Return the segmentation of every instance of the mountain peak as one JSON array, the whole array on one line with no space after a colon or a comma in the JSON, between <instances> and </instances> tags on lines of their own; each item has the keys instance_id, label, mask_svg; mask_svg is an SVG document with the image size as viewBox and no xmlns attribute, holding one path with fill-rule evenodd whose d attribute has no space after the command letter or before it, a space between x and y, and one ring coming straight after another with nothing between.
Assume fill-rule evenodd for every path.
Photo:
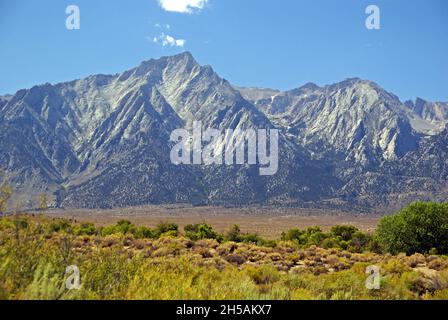
<instances>
[{"instance_id":1,"label":"mountain peak","mask_svg":"<svg viewBox=\"0 0 448 320\"><path fill-rule=\"evenodd\" d=\"M427 101L419 97L417 97L415 101L415 105L423 105L427 103Z\"/></svg>"},{"instance_id":2,"label":"mountain peak","mask_svg":"<svg viewBox=\"0 0 448 320\"><path fill-rule=\"evenodd\" d=\"M316 90L320 88L318 85L312 82L309 82L305 84L298 89Z\"/></svg>"},{"instance_id":3,"label":"mountain peak","mask_svg":"<svg viewBox=\"0 0 448 320\"><path fill-rule=\"evenodd\" d=\"M161 61L171 60L172 61L192 61L197 62L191 52L187 51L185 51L174 55L164 56L162 56L158 58L152 58L148 60L143 61L142 64L149 63L151 63Z\"/></svg>"},{"instance_id":4,"label":"mountain peak","mask_svg":"<svg viewBox=\"0 0 448 320\"><path fill-rule=\"evenodd\" d=\"M164 58L170 61L181 62L183 62L193 64L198 64L198 63L194 57L189 51L187 51L174 55L160 58L163 59L165 59Z\"/></svg>"},{"instance_id":5,"label":"mountain peak","mask_svg":"<svg viewBox=\"0 0 448 320\"><path fill-rule=\"evenodd\" d=\"M399 98L391 92L387 91L375 82L370 80L366 80L358 78L349 78L341 82L326 86L325 89L331 91L347 90L347 89L351 90L355 90L364 95L369 95L373 97L377 96L381 96L386 99L392 101L397 104L402 104Z\"/></svg>"},{"instance_id":6,"label":"mountain peak","mask_svg":"<svg viewBox=\"0 0 448 320\"><path fill-rule=\"evenodd\" d=\"M189 51L185 51L178 54L170 56L174 58L176 57L180 58L184 59L183 58L193 59L194 61L194 58L191 52Z\"/></svg>"},{"instance_id":7,"label":"mountain peak","mask_svg":"<svg viewBox=\"0 0 448 320\"><path fill-rule=\"evenodd\" d=\"M366 80L356 77L352 78L348 78L338 84L341 86L348 86L361 85L363 84L375 87L379 87L377 84L372 81L368 80Z\"/></svg>"},{"instance_id":8,"label":"mountain peak","mask_svg":"<svg viewBox=\"0 0 448 320\"><path fill-rule=\"evenodd\" d=\"M313 83L307 83L297 89L284 92L267 88L235 87L215 73L211 66L198 64L191 53L187 51L178 54L145 61L133 69L113 75L95 75L82 79L54 85L46 84L20 91L12 97L0 97L0 165L16 176L11 181L21 199L33 199L37 195L30 193L30 185L52 193L60 205L97 208L186 202L215 205L271 204L286 201L287 205L315 203L334 206L338 202L367 208L373 202L395 201L397 196L415 194L431 195L434 190L446 190L438 183L447 176L445 147L447 130L439 140L421 138L426 134L438 134L448 122L448 105L427 102L422 99L406 103L413 108L407 110L397 98L372 81L350 78L338 83L321 87ZM279 174L260 181L251 166L194 166L188 167L172 165L170 159L171 142L170 135L174 129L191 129L195 121L202 121L203 128L228 129L278 128L280 132ZM410 159L424 159L431 170L419 171L418 181L408 173L402 176L385 175L382 169L383 163L399 163L399 169L409 167L408 162L400 162L409 155ZM417 153L418 148L427 144L429 148ZM421 110L415 110L415 104L422 105Z\"/></svg>"}]
</instances>

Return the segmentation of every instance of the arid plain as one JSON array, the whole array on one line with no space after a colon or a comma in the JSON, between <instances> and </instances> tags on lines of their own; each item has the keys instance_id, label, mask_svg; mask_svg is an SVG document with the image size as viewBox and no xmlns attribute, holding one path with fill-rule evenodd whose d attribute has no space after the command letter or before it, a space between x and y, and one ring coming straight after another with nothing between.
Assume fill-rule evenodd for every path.
<instances>
[{"instance_id":1,"label":"arid plain","mask_svg":"<svg viewBox=\"0 0 448 320\"><path fill-rule=\"evenodd\" d=\"M66 218L81 222L89 222L99 226L114 224L118 221L125 219L137 225L152 227L161 222L172 222L178 224L181 229L187 224L206 223L211 225L219 232L224 232L234 225L239 225L242 231L250 233L256 233L261 236L270 239L278 239L284 231L294 228L304 228L314 226L318 226L327 231L336 225L352 225L366 232L373 232L382 215L369 215L327 210L288 208L255 207L247 208L228 208L220 207L144 206L105 210L73 209L59 209L49 210L44 214L54 218Z\"/></svg>"}]
</instances>

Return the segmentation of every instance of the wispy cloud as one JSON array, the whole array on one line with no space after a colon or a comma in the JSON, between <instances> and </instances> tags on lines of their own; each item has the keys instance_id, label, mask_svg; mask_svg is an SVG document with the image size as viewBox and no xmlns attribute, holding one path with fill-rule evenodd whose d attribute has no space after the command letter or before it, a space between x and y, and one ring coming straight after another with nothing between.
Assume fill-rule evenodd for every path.
<instances>
[{"instance_id":1,"label":"wispy cloud","mask_svg":"<svg viewBox=\"0 0 448 320\"><path fill-rule=\"evenodd\" d=\"M160 5L164 10L172 12L187 13L192 13L199 10L203 9L206 4L207 4L208 0L158 0L158 1Z\"/></svg>"},{"instance_id":2,"label":"wispy cloud","mask_svg":"<svg viewBox=\"0 0 448 320\"><path fill-rule=\"evenodd\" d=\"M164 25L159 24L161 23L157 23L153 26L160 29L166 29L168 30L172 27L168 24Z\"/></svg>"},{"instance_id":3,"label":"wispy cloud","mask_svg":"<svg viewBox=\"0 0 448 320\"><path fill-rule=\"evenodd\" d=\"M164 33L162 33L158 36L153 38L153 42L155 43L159 43L164 47L168 46L171 47L184 47L185 43L186 45L186 40L182 39L176 39L173 37Z\"/></svg>"}]
</instances>

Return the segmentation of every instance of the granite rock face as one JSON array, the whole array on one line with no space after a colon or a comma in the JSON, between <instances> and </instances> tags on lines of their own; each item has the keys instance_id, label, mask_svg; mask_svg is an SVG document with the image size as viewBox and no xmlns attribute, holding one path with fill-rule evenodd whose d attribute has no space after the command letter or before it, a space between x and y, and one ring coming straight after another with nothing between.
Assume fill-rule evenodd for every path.
<instances>
[{"instance_id":1,"label":"granite rock face","mask_svg":"<svg viewBox=\"0 0 448 320\"><path fill-rule=\"evenodd\" d=\"M273 205L340 208L344 210L368 211L391 208L416 199L447 199L447 138L448 104L422 101L402 103L397 97L370 81L351 79L323 88L311 83L286 93L271 89L237 88L215 73L211 66L200 66L189 52L147 61L133 69L116 75L96 75L84 79L54 85L46 84L19 91L11 96L0 97L0 164L15 192L14 200L28 207L35 207L37 194L44 192L51 194L54 206L100 208L153 204L186 203L196 205ZM200 121L204 128L214 128L220 130L279 129L279 169L275 176L259 176L259 165L226 166L175 165L170 162L170 133L182 127L191 131L194 121Z\"/></svg>"}]
</instances>

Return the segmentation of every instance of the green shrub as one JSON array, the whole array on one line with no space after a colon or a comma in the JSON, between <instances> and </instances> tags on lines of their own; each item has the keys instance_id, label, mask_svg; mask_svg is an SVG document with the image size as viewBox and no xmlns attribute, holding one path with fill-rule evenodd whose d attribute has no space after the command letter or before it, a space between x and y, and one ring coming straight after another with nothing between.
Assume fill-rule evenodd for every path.
<instances>
[{"instance_id":1,"label":"green shrub","mask_svg":"<svg viewBox=\"0 0 448 320\"><path fill-rule=\"evenodd\" d=\"M237 225L233 225L226 235L226 239L229 241L236 242L241 242L241 231L239 226Z\"/></svg>"},{"instance_id":2,"label":"green shrub","mask_svg":"<svg viewBox=\"0 0 448 320\"><path fill-rule=\"evenodd\" d=\"M245 234L241 235L241 242L247 243L258 244L258 243L263 241L263 239L259 236L256 234L246 233L248 234Z\"/></svg>"},{"instance_id":3,"label":"green shrub","mask_svg":"<svg viewBox=\"0 0 448 320\"><path fill-rule=\"evenodd\" d=\"M371 237L359 231L357 231L351 236L352 238L349 243L349 250L353 252L360 253L361 253L365 250L366 250L369 244Z\"/></svg>"},{"instance_id":4,"label":"green shrub","mask_svg":"<svg viewBox=\"0 0 448 320\"><path fill-rule=\"evenodd\" d=\"M116 231L119 233L121 233L124 235L131 233L133 233L135 230L135 226L129 221L125 220L121 220L117 223L116 227Z\"/></svg>"},{"instance_id":5,"label":"green shrub","mask_svg":"<svg viewBox=\"0 0 448 320\"><path fill-rule=\"evenodd\" d=\"M331 234L336 237L340 237L342 240L346 241L350 241L357 232L359 232L359 229L353 226L350 226L341 225L337 226L334 226L331 230Z\"/></svg>"},{"instance_id":6,"label":"green shrub","mask_svg":"<svg viewBox=\"0 0 448 320\"><path fill-rule=\"evenodd\" d=\"M262 266L256 268L252 267L248 267L247 266L246 271L253 281L258 285L263 285L272 284L280 280L280 275L279 273L274 267L270 266Z\"/></svg>"},{"instance_id":7,"label":"green shrub","mask_svg":"<svg viewBox=\"0 0 448 320\"><path fill-rule=\"evenodd\" d=\"M324 233L320 231L319 231L312 233L308 236L306 244L309 246L315 245L317 246L321 246L322 242L326 239L327 239L327 235Z\"/></svg>"},{"instance_id":8,"label":"green shrub","mask_svg":"<svg viewBox=\"0 0 448 320\"><path fill-rule=\"evenodd\" d=\"M370 239L369 243L367 247L367 250L371 252L379 254L383 253L383 249L377 238L377 234L373 234Z\"/></svg>"},{"instance_id":9,"label":"green shrub","mask_svg":"<svg viewBox=\"0 0 448 320\"><path fill-rule=\"evenodd\" d=\"M334 226L329 233L325 233L318 227L310 227L304 230L296 229L292 229L287 232L282 234L281 241L291 241L298 244L301 248L307 248L313 246L318 246L326 249L333 248L339 248L345 250L349 249L355 252L361 252L365 250L369 247L371 238L369 235L363 233L353 226Z\"/></svg>"},{"instance_id":10,"label":"green shrub","mask_svg":"<svg viewBox=\"0 0 448 320\"><path fill-rule=\"evenodd\" d=\"M292 229L284 233L282 233L281 241L290 241L299 240L303 233L301 230L297 229Z\"/></svg>"},{"instance_id":11,"label":"green shrub","mask_svg":"<svg viewBox=\"0 0 448 320\"><path fill-rule=\"evenodd\" d=\"M155 239L159 238L163 234L171 232L175 236L177 236L177 228L174 233L170 228L174 230L174 227L165 226L160 226L160 229L155 230L144 226L137 227L129 221L125 220L121 220L114 226L107 226L100 229L100 234L103 236L107 236L117 234L128 235L132 235L138 239ZM165 232L160 233L164 230Z\"/></svg>"},{"instance_id":12,"label":"green shrub","mask_svg":"<svg viewBox=\"0 0 448 320\"><path fill-rule=\"evenodd\" d=\"M312 245L318 245L328 236L322 232L322 230L318 227L310 227L302 231L298 229L292 229L287 232L282 234L282 241L293 241L297 243L302 246L308 247Z\"/></svg>"},{"instance_id":13,"label":"green shrub","mask_svg":"<svg viewBox=\"0 0 448 320\"><path fill-rule=\"evenodd\" d=\"M214 231L213 227L207 224L196 224L194 225L188 225L184 228L186 237L190 239L191 240L196 241L206 239L214 239L219 241L220 243L223 239L224 238L220 235L215 231Z\"/></svg>"},{"instance_id":14,"label":"green shrub","mask_svg":"<svg viewBox=\"0 0 448 320\"><path fill-rule=\"evenodd\" d=\"M158 236L157 231L154 230L150 228L143 226L136 228L134 232L134 236L138 239L156 239Z\"/></svg>"},{"instance_id":15,"label":"green shrub","mask_svg":"<svg viewBox=\"0 0 448 320\"><path fill-rule=\"evenodd\" d=\"M78 235L87 235L89 236L97 234L97 230L94 225L95 224L89 223L84 223L77 227L75 233Z\"/></svg>"},{"instance_id":16,"label":"green shrub","mask_svg":"<svg viewBox=\"0 0 448 320\"><path fill-rule=\"evenodd\" d=\"M172 235L177 236L178 234L178 225L177 225L173 223L159 223L156 228L155 230L158 236L161 236L168 233L170 235Z\"/></svg>"},{"instance_id":17,"label":"green shrub","mask_svg":"<svg viewBox=\"0 0 448 320\"><path fill-rule=\"evenodd\" d=\"M118 233L116 226L108 226L100 228L100 234L104 237Z\"/></svg>"},{"instance_id":18,"label":"green shrub","mask_svg":"<svg viewBox=\"0 0 448 320\"><path fill-rule=\"evenodd\" d=\"M238 225L235 225L231 227L231 228L226 234L225 239L228 241L239 243L255 244L259 246L268 247L275 247L277 244L277 242L273 240L268 240L264 239L258 235L253 233L242 233Z\"/></svg>"},{"instance_id":19,"label":"green shrub","mask_svg":"<svg viewBox=\"0 0 448 320\"><path fill-rule=\"evenodd\" d=\"M259 246L265 247L274 248L277 246L277 241L273 240L260 239L257 244Z\"/></svg>"},{"instance_id":20,"label":"green shrub","mask_svg":"<svg viewBox=\"0 0 448 320\"><path fill-rule=\"evenodd\" d=\"M49 231L52 232L60 232L62 231L67 232L71 232L73 231L73 227L70 222L66 219L57 219L57 220L51 223L49 227Z\"/></svg>"},{"instance_id":21,"label":"green shrub","mask_svg":"<svg viewBox=\"0 0 448 320\"><path fill-rule=\"evenodd\" d=\"M327 238L321 242L323 243L321 244L322 248L327 249L335 248L339 247L339 242L334 238Z\"/></svg>"},{"instance_id":22,"label":"green shrub","mask_svg":"<svg viewBox=\"0 0 448 320\"><path fill-rule=\"evenodd\" d=\"M304 247L309 247L313 245L318 245L326 238L321 229L322 228L316 227L309 227L303 231L301 236L299 238L299 244L306 246Z\"/></svg>"},{"instance_id":23,"label":"green shrub","mask_svg":"<svg viewBox=\"0 0 448 320\"><path fill-rule=\"evenodd\" d=\"M402 252L411 255L415 253L429 253L432 249L436 249L439 254L448 254L448 204L446 204L416 202L407 207L395 215L386 217L381 220L378 226L377 233L377 238L379 243L385 251L395 254Z\"/></svg>"}]
</instances>

